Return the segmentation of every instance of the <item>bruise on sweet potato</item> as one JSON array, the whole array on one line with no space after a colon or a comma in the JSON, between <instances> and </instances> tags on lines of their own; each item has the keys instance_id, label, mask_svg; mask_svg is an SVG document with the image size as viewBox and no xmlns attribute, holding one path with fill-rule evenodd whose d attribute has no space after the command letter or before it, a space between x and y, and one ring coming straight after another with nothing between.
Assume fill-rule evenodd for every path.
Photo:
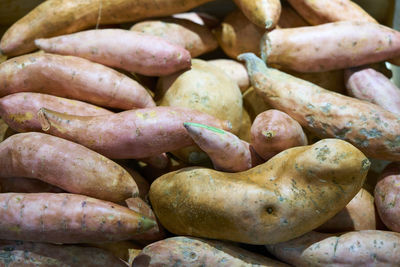
<instances>
[{"instance_id":1,"label":"bruise on sweet potato","mask_svg":"<svg viewBox=\"0 0 400 267\"><path fill-rule=\"evenodd\" d=\"M13 192L16 193L46 193L44 192L53 193L60 193L65 191L57 187L37 179L30 178L16 177L8 178L0 177L0 192L3 193Z\"/></svg>"},{"instance_id":2,"label":"bruise on sweet potato","mask_svg":"<svg viewBox=\"0 0 400 267\"><path fill-rule=\"evenodd\" d=\"M13 93L22 92L30 92L45 93L62 97L80 100L92 103L96 105L120 109L128 109L144 107L154 107L155 103L151 97L147 92L140 84L124 75L108 67L77 57L56 55L45 53L33 53L10 59L0 65L0 80L4 81L0 84L0 96L2 97Z\"/></svg>"},{"instance_id":3,"label":"bruise on sweet potato","mask_svg":"<svg viewBox=\"0 0 400 267\"><path fill-rule=\"evenodd\" d=\"M281 4L280 0L234 0L235 3L247 18L254 24L261 28L266 29L273 29L277 25L281 12Z\"/></svg>"},{"instance_id":4,"label":"bruise on sweet potato","mask_svg":"<svg viewBox=\"0 0 400 267\"><path fill-rule=\"evenodd\" d=\"M369 157L393 161L400 160L400 116L385 110L377 105L332 92L308 82L294 77L272 68L268 68L262 60L251 54L244 54L240 57L246 61L251 82L257 91L268 104L275 108L285 112L307 129L321 138L337 138L345 140L353 144Z\"/></svg>"},{"instance_id":5,"label":"bruise on sweet potato","mask_svg":"<svg viewBox=\"0 0 400 267\"><path fill-rule=\"evenodd\" d=\"M8 240L18 240L38 242L63 243L77 243L100 242L118 241L131 239L135 239L136 235L149 230L155 225L155 221L125 207L109 202L75 194L60 193L56 194L52 193L4 193L0 195L0 238Z\"/></svg>"},{"instance_id":6,"label":"bruise on sweet potato","mask_svg":"<svg viewBox=\"0 0 400 267\"><path fill-rule=\"evenodd\" d=\"M96 198L110 201L119 202L133 196L138 195L138 189L136 184L130 175L121 166L99 154L87 148L75 143L53 136L41 133L30 132L17 134L12 136L0 143L0 177L16 177L35 178L59 187L69 192L91 196Z\"/></svg>"}]
</instances>

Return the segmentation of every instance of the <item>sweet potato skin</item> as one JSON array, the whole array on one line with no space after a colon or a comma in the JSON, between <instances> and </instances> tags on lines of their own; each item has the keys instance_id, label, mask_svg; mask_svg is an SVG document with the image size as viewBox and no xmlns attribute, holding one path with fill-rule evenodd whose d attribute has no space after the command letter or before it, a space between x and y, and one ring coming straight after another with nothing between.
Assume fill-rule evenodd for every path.
<instances>
[{"instance_id":1,"label":"sweet potato skin","mask_svg":"<svg viewBox=\"0 0 400 267\"><path fill-rule=\"evenodd\" d=\"M234 60L226 59L215 59L213 60L209 60L208 62L221 69L232 79L236 81L242 93L243 93L250 87L250 83L247 72L246 68L240 63Z\"/></svg>"},{"instance_id":2,"label":"sweet potato skin","mask_svg":"<svg viewBox=\"0 0 400 267\"><path fill-rule=\"evenodd\" d=\"M271 64L276 64L285 68L300 72L320 72L357 66L383 61L400 55L400 33L390 28L375 23L367 22L342 21L315 26L303 27L292 29L277 29L265 34L261 43L261 53L264 60ZM338 34L332 34L333 31Z\"/></svg>"},{"instance_id":3,"label":"sweet potato skin","mask_svg":"<svg viewBox=\"0 0 400 267\"><path fill-rule=\"evenodd\" d=\"M288 149L264 163L244 172L230 174L204 168L195 167L183 169L163 175L152 183L149 194L150 201L157 217L165 228L175 234L234 241L252 244L274 244L297 237L317 227L342 209L356 195L364 181L370 164L367 158L357 149L349 143L336 139L325 139L313 145Z\"/></svg>"},{"instance_id":4,"label":"sweet potato skin","mask_svg":"<svg viewBox=\"0 0 400 267\"><path fill-rule=\"evenodd\" d=\"M18 193L5 193L0 195L1 210L0 217L0 238L8 240L18 240L38 242L63 243L77 243L98 242L117 241L130 239L134 239L135 235L150 229L155 225L154 221L125 207L109 202L75 194L32 193L28 194Z\"/></svg>"},{"instance_id":5,"label":"sweet potato skin","mask_svg":"<svg viewBox=\"0 0 400 267\"><path fill-rule=\"evenodd\" d=\"M88 28L97 24L112 24L139 20L145 18L169 15L189 10L211 0L195 0L182 2L178 0L171 1L167 0L152 2L145 0L141 0L133 2L129 0L99 0L77 1L72 2L68 0L51 0L45 2L38 6L25 16L14 24L4 35L1 40L0 47L2 53L11 56L20 55L35 50L34 40L39 38L55 36L79 31Z\"/></svg>"},{"instance_id":6,"label":"sweet potato skin","mask_svg":"<svg viewBox=\"0 0 400 267\"><path fill-rule=\"evenodd\" d=\"M281 12L281 5L280 0L234 0L235 4L239 7L246 17L253 23L259 27L265 29L273 29L277 25Z\"/></svg>"},{"instance_id":7,"label":"sweet potato skin","mask_svg":"<svg viewBox=\"0 0 400 267\"><path fill-rule=\"evenodd\" d=\"M0 177L18 177L35 178L59 187L69 192L86 195L110 201L118 202L133 196L138 195L138 188L132 177L121 167L112 161L78 144L56 137L41 133L36 133L30 132L11 136L0 144Z\"/></svg>"},{"instance_id":8,"label":"sweet potato skin","mask_svg":"<svg viewBox=\"0 0 400 267\"><path fill-rule=\"evenodd\" d=\"M190 68L190 53L182 47L166 40L160 37L133 31L118 29L103 29L99 30L91 30L45 39L39 39L35 40L36 46L46 52L50 53L75 56L85 58L93 62L149 76L159 76L168 75L181 70Z\"/></svg>"},{"instance_id":9,"label":"sweet potato skin","mask_svg":"<svg viewBox=\"0 0 400 267\"><path fill-rule=\"evenodd\" d=\"M36 179L20 177L16 177L8 178L0 177L0 192L3 193L13 192L16 193L46 193L44 192L53 193L61 193L65 191L57 187L52 185Z\"/></svg>"},{"instance_id":10,"label":"sweet potato skin","mask_svg":"<svg viewBox=\"0 0 400 267\"><path fill-rule=\"evenodd\" d=\"M0 96L2 97L13 93L22 92L30 92L45 93L62 97L86 101L101 106L122 109L129 109L141 107L154 107L155 103L144 87L135 81L124 75L112 69L96 63L91 62L85 59L71 56L65 56L43 53L33 53L10 59L0 65L0 80L4 81L0 87Z\"/></svg>"}]
</instances>

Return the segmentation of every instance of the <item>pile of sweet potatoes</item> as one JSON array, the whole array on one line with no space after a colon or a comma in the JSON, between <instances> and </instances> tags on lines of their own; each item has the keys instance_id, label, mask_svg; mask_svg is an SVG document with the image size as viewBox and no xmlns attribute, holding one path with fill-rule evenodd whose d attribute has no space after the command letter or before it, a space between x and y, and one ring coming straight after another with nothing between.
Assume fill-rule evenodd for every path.
<instances>
[{"instance_id":1,"label":"pile of sweet potatoes","mask_svg":"<svg viewBox=\"0 0 400 267\"><path fill-rule=\"evenodd\" d=\"M222 1L218 6L226 8L223 17L195 11L197 7L212 12L216 3L210 0L134 0L94 0L82 1L48 0L41 3L7 28L1 39L0 90L0 266L357 266L400 266L400 133L400 88L390 81L391 73L384 62L400 63L400 32L381 24L354 2L347 0L236 0L231 4Z\"/></svg>"}]
</instances>

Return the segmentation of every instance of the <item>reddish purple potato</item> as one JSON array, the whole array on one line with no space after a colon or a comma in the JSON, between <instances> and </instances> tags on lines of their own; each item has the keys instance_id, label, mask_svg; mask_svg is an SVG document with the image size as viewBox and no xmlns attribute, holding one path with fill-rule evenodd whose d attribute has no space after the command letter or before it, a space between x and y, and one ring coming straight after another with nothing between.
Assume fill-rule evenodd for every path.
<instances>
[{"instance_id":1,"label":"reddish purple potato","mask_svg":"<svg viewBox=\"0 0 400 267\"><path fill-rule=\"evenodd\" d=\"M345 76L346 88L349 95L357 98L363 100L376 104L389 111L398 114L400 113L400 89L383 74L371 68L365 67L347 69L345 72Z\"/></svg>"},{"instance_id":2,"label":"reddish purple potato","mask_svg":"<svg viewBox=\"0 0 400 267\"><path fill-rule=\"evenodd\" d=\"M308 144L307 138L300 124L285 113L274 109L261 112L255 119L251 128L251 144L259 156L265 160L269 159L282 151L292 147L300 146L304 146Z\"/></svg>"},{"instance_id":3,"label":"reddish purple potato","mask_svg":"<svg viewBox=\"0 0 400 267\"><path fill-rule=\"evenodd\" d=\"M36 46L46 52L65 55L70 55L80 57L108 66L122 69L128 71L150 76L162 76L171 74L180 70L189 69L191 65L191 57L189 51L180 46L159 37L138 32L119 29L103 29L101 30L91 30L45 39L39 39L35 40Z\"/></svg>"}]
</instances>

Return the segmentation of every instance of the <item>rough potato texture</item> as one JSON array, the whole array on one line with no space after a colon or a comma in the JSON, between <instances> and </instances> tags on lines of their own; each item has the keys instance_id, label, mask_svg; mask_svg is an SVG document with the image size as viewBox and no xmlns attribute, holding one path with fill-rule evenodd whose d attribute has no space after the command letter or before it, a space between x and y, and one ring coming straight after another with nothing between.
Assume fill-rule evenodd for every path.
<instances>
[{"instance_id":1,"label":"rough potato texture","mask_svg":"<svg viewBox=\"0 0 400 267\"><path fill-rule=\"evenodd\" d=\"M400 117L393 113L387 111L377 105L332 92L310 83L266 66L262 60L251 54L244 54L241 58L246 61L249 74L252 84L265 101L271 106L288 114L311 132L321 138L328 138L332 137L345 140L353 144L369 157L394 161L400 160Z\"/></svg>"},{"instance_id":2,"label":"rough potato texture","mask_svg":"<svg viewBox=\"0 0 400 267\"><path fill-rule=\"evenodd\" d=\"M152 183L149 195L152 206L157 217L165 228L175 234L235 241L252 244L274 244L295 238L317 227L340 211L357 194L364 182L370 163L361 152L349 143L336 139L325 139L313 145L288 149L264 163L244 172L230 174L200 167L185 168L162 176Z\"/></svg>"},{"instance_id":3,"label":"rough potato texture","mask_svg":"<svg viewBox=\"0 0 400 267\"><path fill-rule=\"evenodd\" d=\"M30 178L16 177L8 178L0 177L0 192L3 193L13 192L18 193L42 193L46 192L51 193L60 193L65 191L57 187L39 180Z\"/></svg>"},{"instance_id":4,"label":"rough potato texture","mask_svg":"<svg viewBox=\"0 0 400 267\"><path fill-rule=\"evenodd\" d=\"M106 266L127 266L127 264L110 253L102 249L97 248L67 245L57 245L42 243L37 243L17 241L0 241L0 266L33 266L64 266L79 267L83 266L87 267Z\"/></svg>"},{"instance_id":5,"label":"rough potato texture","mask_svg":"<svg viewBox=\"0 0 400 267\"><path fill-rule=\"evenodd\" d=\"M359 99L374 103L391 112L398 114L400 114L400 89L383 74L369 67L363 68L355 68L346 70L345 75L347 93L351 96L353 96Z\"/></svg>"},{"instance_id":6,"label":"rough potato texture","mask_svg":"<svg viewBox=\"0 0 400 267\"><path fill-rule=\"evenodd\" d=\"M386 167L383 171L375 188L374 194L375 198L375 202L378 213L383 222L389 229L393 231L400 232L400 201L399 197L400 191L400 162L393 162Z\"/></svg>"},{"instance_id":7,"label":"rough potato texture","mask_svg":"<svg viewBox=\"0 0 400 267\"><path fill-rule=\"evenodd\" d=\"M112 114L113 112L84 102L45 94L26 92L28 93L16 93L0 98L0 115L6 123L16 131L21 132L28 128L32 131L41 131L41 125L38 119L37 113L40 108L44 107L62 113L67 113L72 115L91 116L108 114ZM22 123L23 127L19 127Z\"/></svg>"},{"instance_id":8,"label":"rough potato texture","mask_svg":"<svg viewBox=\"0 0 400 267\"><path fill-rule=\"evenodd\" d=\"M234 0L235 3L243 13L250 21L256 25L261 28L268 29L273 29L277 25L281 12L281 5L280 0Z\"/></svg>"},{"instance_id":9,"label":"rough potato texture","mask_svg":"<svg viewBox=\"0 0 400 267\"><path fill-rule=\"evenodd\" d=\"M223 121L205 113L188 108L176 107L155 107L153 108L131 110L109 115L97 116L77 116L67 115L44 109L40 109L40 114L43 130L50 134L81 144L110 158L121 159L139 159L158 155L161 153L178 149L195 144L183 126L183 122L192 122L201 123L224 129L230 129L230 125L227 121Z\"/></svg>"},{"instance_id":10,"label":"rough potato texture","mask_svg":"<svg viewBox=\"0 0 400 267\"><path fill-rule=\"evenodd\" d=\"M267 247L270 252L279 259L292 265L301 267L312 266L326 266L330 267L345 266L400 266L400 234L386 231L370 230L349 232L342 235L334 236L312 232L301 237L284 243L268 246Z\"/></svg>"},{"instance_id":11,"label":"rough potato texture","mask_svg":"<svg viewBox=\"0 0 400 267\"><path fill-rule=\"evenodd\" d=\"M59 187L69 192L91 196L100 199L117 202L125 200L127 198L138 195L138 189L133 179L121 166L99 154L80 145L60 138L51 136L46 134L29 132L11 136L0 144L0 177L18 177L35 178Z\"/></svg>"},{"instance_id":12,"label":"rough potato texture","mask_svg":"<svg viewBox=\"0 0 400 267\"><path fill-rule=\"evenodd\" d=\"M259 156L261 156L265 161L269 159L280 152L292 147L308 145L307 138L300 124L285 113L278 110L268 110L259 114L254 121L251 128L251 144Z\"/></svg>"},{"instance_id":13,"label":"rough potato texture","mask_svg":"<svg viewBox=\"0 0 400 267\"><path fill-rule=\"evenodd\" d=\"M129 109L141 107L154 107L155 103L144 87L135 81L124 75L112 69L79 57L65 56L43 53L34 53L10 59L0 65L0 80L4 81L0 84L0 96L2 97L13 93L22 92L30 92L45 93L57 96L81 100L102 106L121 109Z\"/></svg>"},{"instance_id":14,"label":"rough potato texture","mask_svg":"<svg viewBox=\"0 0 400 267\"><path fill-rule=\"evenodd\" d=\"M191 57L196 57L214 50L219 46L215 38L211 32L206 26L200 25L187 19L171 18L165 18L161 20L151 20L138 23L131 27L130 31L135 31L150 35L157 36L162 38L172 43L183 47L190 52Z\"/></svg>"},{"instance_id":15,"label":"rough potato texture","mask_svg":"<svg viewBox=\"0 0 400 267\"><path fill-rule=\"evenodd\" d=\"M276 29L270 32L265 33L261 42L261 53L264 60L270 64L276 64L285 68L300 72L320 72L340 69L383 61L400 55L400 33L388 27L370 22L340 21L342 22L328 23L316 26L302 27L291 29Z\"/></svg>"},{"instance_id":16,"label":"rough potato texture","mask_svg":"<svg viewBox=\"0 0 400 267\"><path fill-rule=\"evenodd\" d=\"M35 40L36 46L46 52L58 54L75 56L85 58L91 61L132 72L150 76L156 76L167 75L183 69L190 69L190 53L182 47L157 36L131 31L119 29L104 29L100 30L90 30L48 39L39 39Z\"/></svg>"},{"instance_id":17,"label":"rough potato texture","mask_svg":"<svg viewBox=\"0 0 400 267\"><path fill-rule=\"evenodd\" d=\"M34 40L39 38L55 36L79 31L88 28L97 24L113 24L133 21L137 21L144 18L164 16L189 10L204 3L211 1L209 0L194 0L181 2L181 0L163 0L154 2L150 2L146 0L138 0L133 2L130 0L93 0L81 1L59 0L50 0L45 2L38 6L8 29L1 39L0 48L3 54L11 56L20 55L35 50Z\"/></svg>"},{"instance_id":18,"label":"rough potato texture","mask_svg":"<svg viewBox=\"0 0 400 267\"><path fill-rule=\"evenodd\" d=\"M18 240L38 242L63 243L77 243L117 241L130 239L134 239L137 234L142 233L154 227L155 221L148 218L125 207L113 203L75 194L31 193L27 194L19 193L5 193L0 195L0 238L8 240Z\"/></svg>"},{"instance_id":19,"label":"rough potato texture","mask_svg":"<svg viewBox=\"0 0 400 267\"><path fill-rule=\"evenodd\" d=\"M287 265L278 261L267 258L257 254L252 253L231 244L222 242L190 237L177 236L159 241L144 248L140 254L133 260L133 266L193 266L219 266L223 267L240 266L256 266L283 267Z\"/></svg>"},{"instance_id":20,"label":"rough potato texture","mask_svg":"<svg viewBox=\"0 0 400 267\"><path fill-rule=\"evenodd\" d=\"M228 59L215 59L207 61L220 69L222 69L232 80L236 81L236 82L240 89L243 94L250 86L250 83L247 72L246 68L240 63L234 60Z\"/></svg>"},{"instance_id":21,"label":"rough potato texture","mask_svg":"<svg viewBox=\"0 0 400 267\"><path fill-rule=\"evenodd\" d=\"M337 214L332 218L316 229L316 231L322 232L326 232L335 233L348 231L369 230L376 230L376 221L377 221L374 204L374 198L366 189L361 189L357 194L346 206L346 207Z\"/></svg>"}]
</instances>

